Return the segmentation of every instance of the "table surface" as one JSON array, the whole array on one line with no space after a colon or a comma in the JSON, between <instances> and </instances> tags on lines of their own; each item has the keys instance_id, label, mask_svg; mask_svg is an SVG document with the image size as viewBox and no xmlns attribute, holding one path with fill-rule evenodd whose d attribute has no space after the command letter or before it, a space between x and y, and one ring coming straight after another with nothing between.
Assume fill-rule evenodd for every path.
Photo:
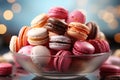
<instances>
[{"instance_id":1,"label":"table surface","mask_svg":"<svg viewBox=\"0 0 120 80\"><path fill-rule=\"evenodd\" d=\"M34 75L30 73L29 73L26 71L22 69L14 69L12 75L8 76L0 76L0 80L54 80L52 79L46 79L42 77L37 77ZM75 79L68 79L71 80L99 80L97 76L93 73L90 73L90 74L83 77L79 77ZM56 79L55 78L55 80L56 80ZM58 80L58 79L57 78L57 80ZM59 80L60 80L60 79L59 78ZM62 78L62 80L63 80L63 79Z\"/></svg>"}]
</instances>

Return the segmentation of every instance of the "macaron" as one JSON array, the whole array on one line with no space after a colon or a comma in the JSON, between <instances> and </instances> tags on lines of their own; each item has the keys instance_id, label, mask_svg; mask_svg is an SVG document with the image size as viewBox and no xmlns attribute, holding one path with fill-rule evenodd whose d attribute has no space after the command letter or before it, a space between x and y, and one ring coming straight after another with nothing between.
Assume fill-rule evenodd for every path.
<instances>
[{"instance_id":1,"label":"macaron","mask_svg":"<svg viewBox=\"0 0 120 80\"><path fill-rule=\"evenodd\" d=\"M30 45L28 45L23 47L17 52L20 54L30 55L31 53L31 51L34 46Z\"/></svg>"},{"instance_id":2,"label":"macaron","mask_svg":"<svg viewBox=\"0 0 120 80\"><path fill-rule=\"evenodd\" d=\"M79 22L84 24L86 20L86 17L83 11L79 10L75 10L71 12L68 16L67 23L75 22Z\"/></svg>"},{"instance_id":3,"label":"macaron","mask_svg":"<svg viewBox=\"0 0 120 80\"><path fill-rule=\"evenodd\" d=\"M19 48L20 50L19 43L17 35L13 35L11 38L9 45L10 52L11 51L15 53L18 52Z\"/></svg>"},{"instance_id":4,"label":"macaron","mask_svg":"<svg viewBox=\"0 0 120 80\"><path fill-rule=\"evenodd\" d=\"M110 51L110 47L109 43L105 40L99 39L95 39L93 40L89 40L89 44L90 42L95 48L95 53L100 53L109 52Z\"/></svg>"},{"instance_id":5,"label":"macaron","mask_svg":"<svg viewBox=\"0 0 120 80\"><path fill-rule=\"evenodd\" d=\"M115 65L108 64L106 65L102 65L102 67L100 69L100 76L103 77L109 76L112 75L120 75L120 67Z\"/></svg>"},{"instance_id":6,"label":"macaron","mask_svg":"<svg viewBox=\"0 0 120 80\"><path fill-rule=\"evenodd\" d=\"M71 57L69 57L71 54L71 52L65 50L62 50L58 51L58 52L55 56L54 61L54 65L55 69L59 72L65 72L69 71L70 66L72 61Z\"/></svg>"},{"instance_id":7,"label":"macaron","mask_svg":"<svg viewBox=\"0 0 120 80\"><path fill-rule=\"evenodd\" d=\"M19 46L20 48L29 44L27 40L28 36L27 38L27 33L31 28L27 26L23 26L20 30L18 34Z\"/></svg>"},{"instance_id":8,"label":"macaron","mask_svg":"<svg viewBox=\"0 0 120 80\"><path fill-rule=\"evenodd\" d=\"M96 39L98 35L99 30L99 26L94 22L89 22L86 24L90 29L90 33L89 33L87 38L88 40L91 39Z\"/></svg>"},{"instance_id":9,"label":"macaron","mask_svg":"<svg viewBox=\"0 0 120 80\"><path fill-rule=\"evenodd\" d=\"M120 58L120 49L116 49L113 55Z\"/></svg>"},{"instance_id":10,"label":"macaron","mask_svg":"<svg viewBox=\"0 0 120 80\"><path fill-rule=\"evenodd\" d=\"M46 29L47 27L48 31L55 33L59 35L64 35L66 31L68 26L67 25L67 24L58 19L54 18L49 18L46 25L45 26Z\"/></svg>"},{"instance_id":11,"label":"macaron","mask_svg":"<svg viewBox=\"0 0 120 80\"><path fill-rule=\"evenodd\" d=\"M34 46L31 51L31 55L30 55L32 60L36 65L40 67L44 67L48 65L50 61L51 57L51 54L49 49L45 46L40 45L38 46Z\"/></svg>"},{"instance_id":12,"label":"macaron","mask_svg":"<svg viewBox=\"0 0 120 80\"><path fill-rule=\"evenodd\" d=\"M95 49L93 45L86 41L76 41L74 44L73 51L72 49L73 54L78 56L82 54L93 54L95 51Z\"/></svg>"},{"instance_id":13,"label":"macaron","mask_svg":"<svg viewBox=\"0 0 120 80\"><path fill-rule=\"evenodd\" d=\"M29 30L27 34L28 38L29 39L27 39L30 45L43 45L47 43L49 38L48 36L48 32L46 28L33 28Z\"/></svg>"},{"instance_id":14,"label":"macaron","mask_svg":"<svg viewBox=\"0 0 120 80\"><path fill-rule=\"evenodd\" d=\"M109 76L108 76L104 79L107 80L120 80L120 75L111 75Z\"/></svg>"},{"instance_id":15,"label":"macaron","mask_svg":"<svg viewBox=\"0 0 120 80\"><path fill-rule=\"evenodd\" d=\"M47 22L48 18L49 18L47 14L43 13L39 15L34 18L31 22L31 27L37 28L44 27L44 26Z\"/></svg>"},{"instance_id":16,"label":"macaron","mask_svg":"<svg viewBox=\"0 0 120 80\"><path fill-rule=\"evenodd\" d=\"M65 19L66 20L68 16L68 10L64 9L66 8L60 7L54 7L50 8L50 10L48 12L49 17L52 17L60 19Z\"/></svg>"},{"instance_id":17,"label":"macaron","mask_svg":"<svg viewBox=\"0 0 120 80\"><path fill-rule=\"evenodd\" d=\"M61 35L57 35L59 36L51 36L49 40L49 48L55 50L69 50L71 46L71 39L69 37Z\"/></svg>"},{"instance_id":18,"label":"macaron","mask_svg":"<svg viewBox=\"0 0 120 80\"><path fill-rule=\"evenodd\" d=\"M114 55L111 56L106 60L104 64L110 64L120 66L120 58L116 56L112 56Z\"/></svg>"},{"instance_id":19,"label":"macaron","mask_svg":"<svg viewBox=\"0 0 120 80\"><path fill-rule=\"evenodd\" d=\"M100 69L101 72L108 72L113 73L111 72L120 73L120 67L116 65L108 64L104 65L102 65Z\"/></svg>"},{"instance_id":20,"label":"macaron","mask_svg":"<svg viewBox=\"0 0 120 80\"><path fill-rule=\"evenodd\" d=\"M9 63L0 63L0 76L7 76L13 73L12 72L13 65Z\"/></svg>"},{"instance_id":21,"label":"macaron","mask_svg":"<svg viewBox=\"0 0 120 80\"><path fill-rule=\"evenodd\" d=\"M69 27L67 31L68 36L69 36L75 39L80 40L86 40L90 31L90 29L84 24L77 22L72 22L68 25Z\"/></svg>"},{"instance_id":22,"label":"macaron","mask_svg":"<svg viewBox=\"0 0 120 80\"><path fill-rule=\"evenodd\" d=\"M106 38L105 34L101 31L100 32L99 30L98 35L96 39L101 39L106 40Z\"/></svg>"}]
</instances>

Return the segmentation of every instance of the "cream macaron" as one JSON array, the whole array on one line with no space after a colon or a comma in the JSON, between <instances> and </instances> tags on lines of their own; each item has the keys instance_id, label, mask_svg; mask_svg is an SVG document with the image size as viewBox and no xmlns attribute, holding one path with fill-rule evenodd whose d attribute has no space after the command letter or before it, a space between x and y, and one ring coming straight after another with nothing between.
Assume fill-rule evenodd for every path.
<instances>
[{"instance_id":1,"label":"cream macaron","mask_svg":"<svg viewBox=\"0 0 120 80\"><path fill-rule=\"evenodd\" d=\"M49 62L51 58L50 55L51 57L50 53L51 54L49 49L45 46L40 45L38 46L34 46L31 51L31 57L32 61L40 67L42 67L48 65Z\"/></svg>"},{"instance_id":2,"label":"cream macaron","mask_svg":"<svg viewBox=\"0 0 120 80\"><path fill-rule=\"evenodd\" d=\"M48 38L48 33L47 29L43 28L32 28L32 29L28 31L27 36L28 36L28 40L29 44L34 45L43 45L48 42L49 36Z\"/></svg>"}]
</instances>

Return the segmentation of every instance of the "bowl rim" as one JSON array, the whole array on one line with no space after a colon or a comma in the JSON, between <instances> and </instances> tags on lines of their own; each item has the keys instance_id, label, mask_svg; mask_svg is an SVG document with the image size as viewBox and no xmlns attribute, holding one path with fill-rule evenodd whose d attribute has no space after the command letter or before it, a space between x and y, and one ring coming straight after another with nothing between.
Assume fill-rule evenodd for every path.
<instances>
[{"instance_id":1,"label":"bowl rim","mask_svg":"<svg viewBox=\"0 0 120 80\"><path fill-rule=\"evenodd\" d=\"M112 50L108 51L110 52L97 53L93 54L87 54L75 55L68 55L65 57L92 57L101 56L107 54L111 55L112 54ZM19 56L26 56L30 57L34 56L39 57L62 57L60 56L53 55L47 56L43 56L41 55L39 56L27 54L22 54L15 52L17 53L11 52L14 54L12 55Z\"/></svg>"}]
</instances>

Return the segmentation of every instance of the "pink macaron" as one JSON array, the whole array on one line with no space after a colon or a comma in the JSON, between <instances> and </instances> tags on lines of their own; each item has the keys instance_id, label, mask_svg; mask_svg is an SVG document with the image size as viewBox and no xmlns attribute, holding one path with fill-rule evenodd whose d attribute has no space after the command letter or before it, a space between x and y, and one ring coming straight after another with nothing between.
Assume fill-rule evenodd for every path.
<instances>
[{"instance_id":1,"label":"pink macaron","mask_svg":"<svg viewBox=\"0 0 120 80\"><path fill-rule=\"evenodd\" d=\"M67 22L68 23L72 22L76 22L85 23L86 19L86 17L84 13L82 11L78 10L75 10L71 12L68 17Z\"/></svg>"},{"instance_id":2,"label":"pink macaron","mask_svg":"<svg viewBox=\"0 0 120 80\"><path fill-rule=\"evenodd\" d=\"M68 10L67 10L62 7L52 7L48 12L48 16L51 17L57 18L60 19L65 19L66 20L68 16Z\"/></svg>"},{"instance_id":3,"label":"pink macaron","mask_svg":"<svg viewBox=\"0 0 120 80\"><path fill-rule=\"evenodd\" d=\"M23 47L17 52L21 54L30 55L31 53L31 51L33 47L32 45L28 45Z\"/></svg>"},{"instance_id":4,"label":"pink macaron","mask_svg":"<svg viewBox=\"0 0 120 80\"><path fill-rule=\"evenodd\" d=\"M57 50L57 51L60 50L69 50L71 46L71 39L69 37L61 35L57 35L55 36L51 36L49 40L50 40L49 45L50 49Z\"/></svg>"},{"instance_id":5,"label":"pink macaron","mask_svg":"<svg viewBox=\"0 0 120 80\"><path fill-rule=\"evenodd\" d=\"M6 76L12 74L12 68L13 68L12 64L8 63L0 63L0 76Z\"/></svg>"},{"instance_id":6,"label":"pink macaron","mask_svg":"<svg viewBox=\"0 0 120 80\"><path fill-rule=\"evenodd\" d=\"M57 71L62 72L67 72L69 70L72 60L69 56L71 55L71 52L65 50L61 50L55 55L54 62L54 66Z\"/></svg>"},{"instance_id":7,"label":"pink macaron","mask_svg":"<svg viewBox=\"0 0 120 80\"><path fill-rule=\"evenodd\" d=\"M110 64L120 66L120 58L115 56L110 56L105 62L104 64Z\"/></svg>"},{"instance_id":8,"label":"pink macaron","mask_svg":"<svg viewBox=\"0 0 120 80\"><path fill-rule=\"evenodd\" d=\"M102 65L102 67L100 69L101 72L110 72L113 73L111 72L120 73L120 67L115 65L109 64L105 64L107 65Z\"/></svg>"},{"instance_id":9,"label":"pink macaron","mask_svg":"<svg viewBox=\"0 0 120 80\"><path fill-rule=\"evenodd\" d=\"M95 50L94 46L89 43L90 42L84 41L76 41L74 44L73 51L72 51L74 55L78 55L78 56L82 54L93 54Z\"/></svg>"},{"instance_id":10,"label":"pink macaron","mask_svg":"<svg viewBox=\"0 0 120 80\"><path fill-rule=\"evenodd\" d=\"M95 39L93 40L89 40L89 44L90 42L95 48L95 53L100 53L109 52L110 51L110 47L109 43L105 40L99 39Z\"/></svg>"},{"instance_id":11,"label":"pink macaron","mask_svg":"<svg viewBox=\"0 0 120 80\"><path fill-rule=\"evenodd\" d=\"M30 56L31 52L31 51L33 47L32 45L28 45L26 46L25 46L20 49L19 48L18 54L21 54ZM17 63L16 59L18 58L14 57L14 61L17 68L21 68L21 65Z\"/></svg>"},{"instance_id":12,"label":"pink macaron","mask_svg":"<svg viewBox=\"0 0 120 80\"><path fill-rule=\"evenodd\" d=\"M105 64L107 65L102 65L102 67L100 69L100 76L102 77L106 77L112 75L120 75L120 67L115 65L109 64Z\"/></svg>"}]
</instances>

